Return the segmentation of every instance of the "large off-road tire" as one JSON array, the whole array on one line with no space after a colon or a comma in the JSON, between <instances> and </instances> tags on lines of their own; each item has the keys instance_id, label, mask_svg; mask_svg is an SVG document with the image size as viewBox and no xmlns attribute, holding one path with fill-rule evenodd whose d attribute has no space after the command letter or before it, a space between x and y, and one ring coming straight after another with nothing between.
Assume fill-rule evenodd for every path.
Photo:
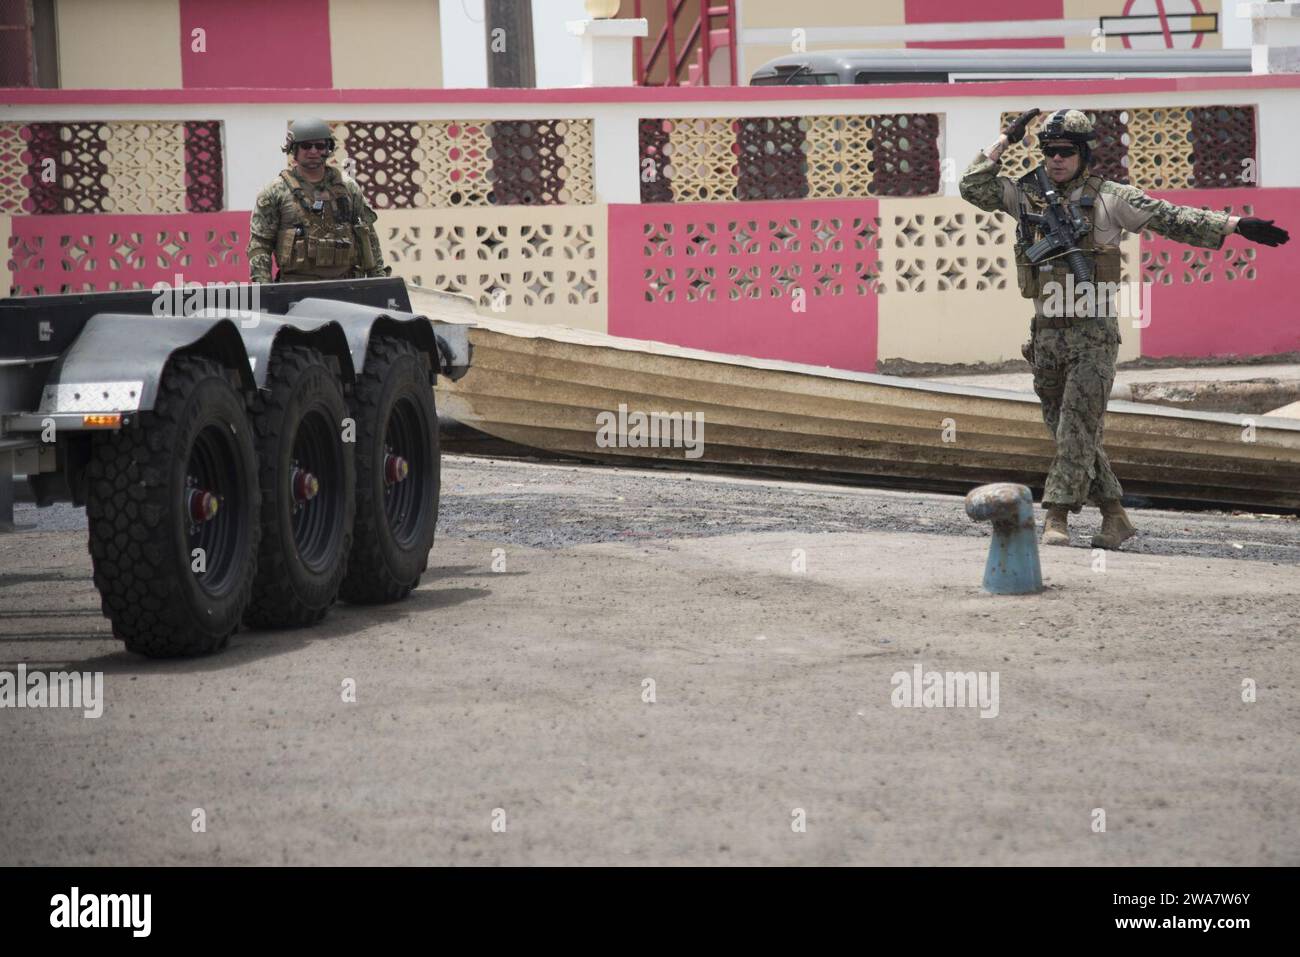
<instances>
[{"instance_id":1,"label":"large off-road tire","mask_svg":"<svg viewBox=\"0 0 1300 957\"><path fill-rule=\"evenodd\" d=\"M156 657L193 656L220 650L238 627L250 598L256 567L259 509L255 451L244 402L222 365L200 356L182 356L169 361L161 379L154 409L140 414L136 423L119 431L95 435L88 470L87 514L94 580L115 635L133 652Z\"/></svg>"},{"instance_id":2,"label":"large off-road tire","mask_svg":"<svg viewBox=\"0 0 1300 957\"><path fill-rule=\"evenodd\" d=\"M261 491L261 542L251 604L245 614L245 624L261 628L311 625L323 618L338 596L347 567L355 508L354 442L344 440L345 420L349 414L336 364L308 346L291 346L277 349L271 358L266 385L254 402L251 416L256 445Z\"/></svg>"},{"instance_id":3,"label":"large off-road tire","mask_svg":"<svg viewBox=\"0 0 1300 957\"><path fill-rule=\"evenodd\" d=\"M440 484L440 457L437 422L427 357L407 341L389 337L372 338L364 373L358 379L352 404L356 427L356 514L353 546L341 593L343 600L354 603L378 603L401 600L415 588L427 566L435 532ZM395 456L410 466L405 478L392 482Z\"/></svg>"}]
</instances>

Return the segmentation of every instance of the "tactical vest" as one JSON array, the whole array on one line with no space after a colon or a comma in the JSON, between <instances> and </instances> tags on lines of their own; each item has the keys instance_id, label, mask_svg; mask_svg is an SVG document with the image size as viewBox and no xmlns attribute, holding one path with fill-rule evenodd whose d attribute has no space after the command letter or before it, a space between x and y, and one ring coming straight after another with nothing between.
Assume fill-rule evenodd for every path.
<instances>
[{"instance_id":1,"label":"tactical vest","mask_svg":"<svg viewBox=\"0 0 1300 957\"><path fill-rule=\"evenodd\" d=\"M1104 179L1099 176L1089 176L1085 182L1083 194L1077 202L1090 229L1079 241L1079 248L1093 264L1093 282L1119 283L1121 279L1121 248L1117 245L1096 244L1094 239L1096 202ZM1060 283L1064 289L1067 275L1072 273L1063 255L1034 266L1025 255L1028 248L1018 231L1015 255L1019 288L1024 298L1035 299L1042 295L1044 287L1050 282ZM1046 199L1038 193L1031 176L1020 180L1023 202L1032 213L1041 214L1046 208Z\"/></svg>"},{"instance_id":2,"label":"tactical vest","mask_svg":"<svg viewBox=\"0 0 1300 957\"><path fill-rule=\"evenodd\" d=\"M327 200L309 200L305 186L289 169L279 174L291 191L298 208L293 216L282 216L281 227L277 235L276 256L281 281L343 278L352 275L355 266L367 271L375 267L377 259L369 241L368 230L359 223L357 210L345 185L337 175L331 175L316 188L329 194Z\"/></svg>"}]
</instances>

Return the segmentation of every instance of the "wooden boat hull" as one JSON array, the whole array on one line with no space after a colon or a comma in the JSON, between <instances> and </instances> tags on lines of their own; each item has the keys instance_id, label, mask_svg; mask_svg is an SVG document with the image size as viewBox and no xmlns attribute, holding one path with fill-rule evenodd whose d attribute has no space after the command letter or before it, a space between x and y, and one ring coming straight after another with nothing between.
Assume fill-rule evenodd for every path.
<instances>
[{"instance_id":1,"label":"wooden boat hull","mask_svg":"<svg viewBox=\"0 0 1300 957\"><path fill-rule=\"evenodd\" d=\"M754 468L792 474L964 492L976 484L1007 480L1040 488L1055 451L1034 395L897 378L717 354L557 327L541 327L467 314L452 298L412 288L413 307L435 319L472 323L473 367L462 380L438 385L439 411L501 440L590 460L660 462L690 467ZM1112 400L1108 409L1104 444L1111 463L1129 493L1168 501L1300 511L1300 420L1184 411ZM630 422L634 412L703 414L699 458L688 458L684 447L601 444L622 405ZM621 432L624 439L644 438L633 428Z\"/></svg>"}]
</instances>

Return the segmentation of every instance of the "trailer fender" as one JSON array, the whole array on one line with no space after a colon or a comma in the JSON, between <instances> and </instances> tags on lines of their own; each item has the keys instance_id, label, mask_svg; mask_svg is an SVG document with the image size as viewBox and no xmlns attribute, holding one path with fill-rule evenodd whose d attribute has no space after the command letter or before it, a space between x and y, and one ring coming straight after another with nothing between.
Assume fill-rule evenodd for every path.
<instances>
[{"instance_id":1,"label":"trailer fender","mask_svg":"<svg viewBox=\"0 0 1300 957\"><path fill-rule=\"evenodd\" d=\"M442 359L442 372L452 381L458 380L466 374L471 366L473 347L469 339L470 324L440 323L433 325L434 334Z\"/></svg>"},{"instance_id":2,"label":"trailer fender","mask_svg":"<svg viewBox=\"0 0 1300 957\"><path fill-rule=\"evenodd\" d=\"M210 357L237 376L239 389L253 390L256 386L237 324L228 318L173 317L104 313L91 317L69 349L57 360L41 392L40 413L49 414L152 411L159 383L168 361L179 352Z\"/></svg>"},{"instance_id":3,"label":"trailer fender","mask_svg":"<svg viewBox=\"0 0 1300 957\"><path fill-rule=\"evenodd\" d=\"M435 335L433 326L426 316L395 309L381 309L338 300L305 298L292 305L286 313L286 318L309 316L338 322L346 332L357 376L364 371L369 339L376 334L395 336L406 340L428 356L434 378L438 373L457 378L465 371L454 366L457 359L452 348ZM468 367L467 342L463 362Z\"/></svg>"},{"instance_id":4,"label":"trailer fender","mask_svg":"<svg viewBox=\"0 0 1300 957\"><path fill-rule=\"evenodd\" d=\"M351 385L355 380L350 344L343 328L337 321L311 316L284 316L259 313L250 317L246 315L239 321L239 329L257 387L262 390L266 385L271 355L280 343L308 345L325 355L338 359L340 378L345 386Z\"/></svg>"}]
</instances>

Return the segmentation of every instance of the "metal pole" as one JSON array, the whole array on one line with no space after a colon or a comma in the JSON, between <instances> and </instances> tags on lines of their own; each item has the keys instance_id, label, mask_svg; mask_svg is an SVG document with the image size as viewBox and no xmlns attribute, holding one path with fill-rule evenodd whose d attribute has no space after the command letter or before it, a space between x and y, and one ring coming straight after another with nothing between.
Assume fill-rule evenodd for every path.
<instances>
[{"instance_id":1,"label":"metal pole","mask_svg":"<svg viewBox=\"0 0 1300 957\"><path fill-rule=\"evenodd\" d=\"M668 52L668 64L666 81L665 85L672 86L677 86L677 66L675 33L678 8L676 0L665 0L666 23Z\"/></svg>"},{"instance_id":2,"label":"metal pole","mask_svg":"<svg viewBox=\"0 0 1300 957\"><path fill-rule=\"evenodd\" d=\"M531 88L536 86L532 15L532 4L513 0L485 0L484 6L486 23L486 48L489 87Z\"/></svg>"},{"instance_id":3,"label":"metal pole","mask_svg":"<svg viewBox=\"0 0 1300 957\"><path fill-rule=\"evenodd\" d=\"M734 0L726 0L726 5L728 9L728 25L730 41L729 50L731 85L738 85L738 57L737 40L738 34L736 22L736 6Z\"/></svg>"},{"instance_id":4,"label":"metal pole","mask_svg":"<svg viewBox=\"0 0 1300 957\"><path fill-rule=\"evenodd\" d=\"M645 85L647 79L644 75L644 53L643 42L645 38L635 36L634 41L634 84L639 85ZM634 0L634 19L642 19L642 7L641 0Z\"/></svg>"},{"instance_id":5,"label":"metal pole","mask_svg":"<svg viewBox=\"0 0 1300 957\"><path fill-rule=\"evenodd\" d=\"M703 58L702 73L705 86L711 85L711 60L712 46L711 35L712 15L711 0L701 0L700 26Z\"/></svg>"}]
</instances>

